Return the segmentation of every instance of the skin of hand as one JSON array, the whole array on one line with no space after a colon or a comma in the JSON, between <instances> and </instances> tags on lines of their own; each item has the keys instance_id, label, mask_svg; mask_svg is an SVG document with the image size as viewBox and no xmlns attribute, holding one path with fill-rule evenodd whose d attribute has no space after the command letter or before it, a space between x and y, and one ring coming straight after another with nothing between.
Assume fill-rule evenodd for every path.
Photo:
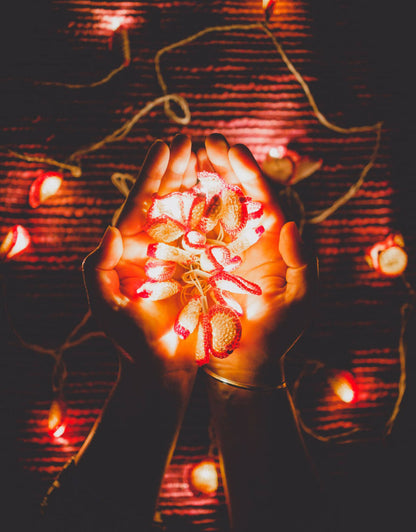
<instances>
[{"instance_id":1,"label":"skin of hand","mask_svg":"<svg viewBox=\"0 0 416 532\"><path fill-rule=\"evenodd\" d=\"M147 246L152 241L143 229L146 219L146 213L154 193L164 194L192 186L196 180L196 156L191 150L191 141L186 135L177 135L172 142L170 148L162 141L156 141L149 150L140 173L121 210L115 227L108 227L98 248L87 257L83 264L84 279L92 312L104 330L123 352L145 371L152 369L163 374L179 371L183 371L195 374L195 337L180 341L172 329L177 314L182 307L179 294L162 301L151 301L147 299L128 297L145 277L144 266L147 259ZM143 352L144 340L149 348L149 356L137 356Z\"/></svg>"},{"instance_id":2,"label":"skin of hand","mask_svg":"<svg viewBox=\"0 0 416 532\"><path fill-rule=\"evenodd\" d=\"M245 311L241 317L242 331L240 346L228 358L220 359L211 356L209 366L214 372L223 377L252 385L277 384L284 376L282 365L285 354L301 335L308 323L316 300L317 284L317 265L315 261L307 261L299 233L294 222L285 222L283 214L277 202L270 191L259 167L253 156L245 145L236 145L230 148L225 138L219 134L212 134L206 140L205 147L197 152L199 170L215 171L229 183L239 186L247 196L263 203L264 215L262 224L266 230L258 242L243 253L243 263L234 273L260 285L262 292L261 296L256 295L236 296Z\"/></svg>"}]
</instances>

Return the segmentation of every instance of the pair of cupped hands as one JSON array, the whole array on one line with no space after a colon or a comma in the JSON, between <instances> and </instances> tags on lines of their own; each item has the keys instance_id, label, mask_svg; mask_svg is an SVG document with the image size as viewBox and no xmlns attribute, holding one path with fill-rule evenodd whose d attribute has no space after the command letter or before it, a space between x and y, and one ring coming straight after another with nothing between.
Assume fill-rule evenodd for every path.
<instances>
[{"instance_id":1,"label":"pair of cupped hands","mask_svg":"<svg viewBox=\"0 0 416 532\"><path fill-rule=\"evenodd\" d=\"M243 145L230 146L222 135L215 133L206 138L204 147L193 153L191 139L185 135L176 135L169 146L160 140L153 143L147 154L139 175L120 212L115 225L108 227L99 245L83 262L84 279L91 310L105 332L140 369L145 377L150 368L164 374L183 370L192 374L196 369L195 355L196 331L183 341L173 332L173 324L183 305L179 293L160 302L128 297L122 288L133 279L145 279L144 266L147 259L147 246L152 241L144 229L147 212L154 194L162 195L191 188L197 181L197 172L203 170L218 173L227 183L239 186L246 196L262 203L264 212L262 221L265 231L259 241L243 253L243 262L235 273L261 286L262 295L238 295L245 313L240 318L242 329L240 344L231 355L223 359L211 357L207 367L224 378L255 386L278 384L275 380L281 378L280 365L283 356L302 333L312 312L316 290L316 264L306 258L302 241L295 223L291 221L286 223L281 209L251 152Z\"/></svg>"}]
</instances>

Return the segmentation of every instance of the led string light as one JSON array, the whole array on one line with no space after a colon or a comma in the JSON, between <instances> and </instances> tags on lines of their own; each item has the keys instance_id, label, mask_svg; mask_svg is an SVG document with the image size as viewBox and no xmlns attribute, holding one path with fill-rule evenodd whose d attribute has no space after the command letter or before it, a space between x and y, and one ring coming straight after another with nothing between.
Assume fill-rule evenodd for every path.
<instances>
[{"instance_id":1,"label":"led string light","mask_svg":"<svg viewBox=\"0 0 416 532\"><path fill-rule=\"evenodd\" d=\"M373 125L344 128L330 122L320 111L306 81L287 56L282 46L266 24L270 18L275 1L263 2L266 22L251 24L238 24L208 27L186 38L164 47L157 52L154 59L156 77L164 95L146 103L131 119L126 121L116 130L102 139L86 147L79 149L69 156L66 162L60 162L51 158L36 157L9 150L9 154L22 160L47 164L70 172L73 177L80 177L82 172L79 160L82 156L102 148L107 144L121 140L127 136L138 121L156 107L163 104L166 116L176 124L187 125L191 120L191 113L187 100L181 96L169 92L163 77L160 64L162 56L172 50L188 44L209 33L216 32L246 31L257 30L263 31L271 40L277 52L304 92L315 116L322 126L340 134L350 135L361 132L374 132L376 136L375 144L370 158L362 170L355 184L328 208L320 212L306 213L300 197L291 186L287 186L282 193L296 203L301 214L300 231L305 224L318 224L325 220L353 197L362 185L368 173L373 166L379 151L383 124L379 122ZM100 332L89 333L76 340L72 339L89 318L85 316L60 347L52 350L26 342L14 331L22 345L37 352L50 355L55 359L54 376L54 386L58 395L62 390L65 381L66 373L63 354L68 348L98 336L105 336ZM405 349L403 337L413 305L405 304L402 308L402 322L399 346L402 371L399 386L399 394L394 411L387 424L389 433L396 417L405 388ZM50 82L43 83L49 85L60 85L71 88L94 87L107 82L115 75L131 63L130 45L126 28L120 28L123 47L123 64L101 80L87 85L79 85ZM126 197L135 178L128 174L115 173L112 177L112 184ZM294 412L305 431L311 433L304 423L299 413L295 408ZM172 101L181 108L182 116L176 113L172 107ZM190 272L188 276L195 287L197 283L195 275ZM295 402L298 382L295 387L294 398L289 395L292 406ZM410 294L414 296L414 289L405 281ZM295 179L289 184L295 184ZM322 438L317 433L315 437ZM205 296L205 288L202 291Z\"/></svg>"}]
</instances>

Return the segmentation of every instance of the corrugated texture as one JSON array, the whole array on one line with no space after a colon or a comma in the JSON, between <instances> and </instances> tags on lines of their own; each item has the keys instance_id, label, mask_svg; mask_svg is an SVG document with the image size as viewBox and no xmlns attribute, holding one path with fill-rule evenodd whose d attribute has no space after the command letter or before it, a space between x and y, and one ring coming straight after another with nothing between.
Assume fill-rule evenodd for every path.
<instances>
[{"instance_id":1,"label":"corrugated texture","mask_svg":"<svg viewBox=\"0 0 416 532\"><path fill-rule=\"evenodd\" d=\"M11 224L23 223L32 235L32 248L13 263L1 266L7 285L8 313L25 340L47 346L58 345L87 310L79 265L85 255L94 248L122 199L109 180L114 171L136 174L154 138L171 139L180 127L170 122L160 106L138 122L127 138L81 158L83 176L77 180L66 173L63 187L48 203L33 211L27 204L28 189L43 167L7 155L7 148L37 156L66 160L75 150L105 137L161 93L152 62L157 50L210 25L254 23L262 19L261 0L196 2L97 2L58 0L38 3L21 13L12 7L12 19L21 23L6 32L7 50L3 79L2 114L2 161L0 231L3 236ZM412 145L396 114L406 108L396 83L382 65L383 57L394 63L394 54L380 38L381 30L370 25L373 4L335 0L319 7L295 0L278 3L279 15L272 18L271 28L310 86L322 111L334 122L345 127L370 124L386 118L379 157L357 196L322 224L306 228L305 236L312 244L320 261L321 283L320 309L312 328L299 347L296 360L315 359L336 367L347 367L355 375L361 394L359 403L346 408L331 396L325 383L305 377L299 398L304 422L323 437L358 428L351 439L379 438L398 395L400 308L408 293L400 280L383 280L365 264L364 250L396 228L403 233L409 248L409 279L414 279L414 217L410 212L415 185L409 185L405 144ZM304 153L324 158L323 168L296 188L308 212L320 211L330 205L354 183L374 148L374 133L344 136L324 129L314 116L303 92L288 71L267 36L260 30L247 31L215 32L164 55L160 65L169 90L186 98L192 114L191 123L180 130L191 135L197 148L212 131L221 131L231 143L246 143L261 164L270 147L291 141ZM79 448L109 390L115 374L115 355L107 343L97 339L68 353L69 428L64 441L52 442L45 429L50 397L51 359L20 348L4 318L3 362L6 376L13 362L14 372L3 384L11 403L6 416L11 440L16 437L16 460L23 475L27 500L36 501L69 456ZM196 498L185 484L186 467L206 455L209 445L207 425L209 419L203 386L199 385L161 492L160 509L165 516L180 516L198 531L225 530L223 487L214 498ZM109 50L109 18L121 13L129 27L133 63L104 86L73 91L65 88L39 85L38 81L95 82L120 63L119 49ZM360 452L355 446L321 447L311 440L311 448L328 479L340 489L339 478L348 478L348 466ZM303 363L294 362L294 379ZM397 63L391 67L393 79L399 72Z\"/></svg>"}]
</instances>

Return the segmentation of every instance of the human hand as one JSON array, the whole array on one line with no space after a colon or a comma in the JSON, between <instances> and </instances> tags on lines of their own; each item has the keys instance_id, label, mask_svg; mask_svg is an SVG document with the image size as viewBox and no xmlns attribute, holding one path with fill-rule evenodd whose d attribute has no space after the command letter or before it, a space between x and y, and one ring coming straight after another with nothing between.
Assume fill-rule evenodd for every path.
<instances>
[{"instance_id":1,"label":"human hand","mask_svg":"<svg viewBox=\"0 0 416 532\"><path fill-rule=\"evenodd\" d=\"M193 373L196 369L194 360L195 346L193 337L181 341L172 330L172 325L181 307L179 293L160 302L134 297L137 288L145 278L144 265L147 259L147 246L153 241L143 229L146 221L146 213L154 193L161 195L194 185L196 180L196 156L191 151L191 140L183 135L178 135L173 139L170 149L163 141L156 141L149 150L139 176L121 210L115 227L108 227L98 248L87 257L83 264L84 279L92 312L104 330L128 356L141 364L155 365L164 372L169 372L179 369L184 369ZM149 349L150 356L142 356L146 343Z\"/></svg>"},{"instance_id":2,"label":"human hand","mask_svg":"<svg viewBox=\"0 0 416 532\"><path fill-rule=\"evenodd\" d=\"M251 385L276 384L281 376L281 365L282 357L301 335L311 317L317 287L316 262L308 263L304 253L300 235L294 222L285 223L283 214L267 185L260 169L248 148L242 145L236 145L230 149L226 140L222 135L214 134L206 139L206 148L198 151L198 162L199 170L215 171L229 183L239 186L245 194L254 200L262 202L264 211L263 225L266 231L255 245L243 252L243 262L236 272L240 276L259 285L263 291L260 296L251 294L236 296L245 311L241 317L242 333L239 346L231 355L223 359L211 357L208 367L222 377Z\"/></svg>"}]
</instances>

